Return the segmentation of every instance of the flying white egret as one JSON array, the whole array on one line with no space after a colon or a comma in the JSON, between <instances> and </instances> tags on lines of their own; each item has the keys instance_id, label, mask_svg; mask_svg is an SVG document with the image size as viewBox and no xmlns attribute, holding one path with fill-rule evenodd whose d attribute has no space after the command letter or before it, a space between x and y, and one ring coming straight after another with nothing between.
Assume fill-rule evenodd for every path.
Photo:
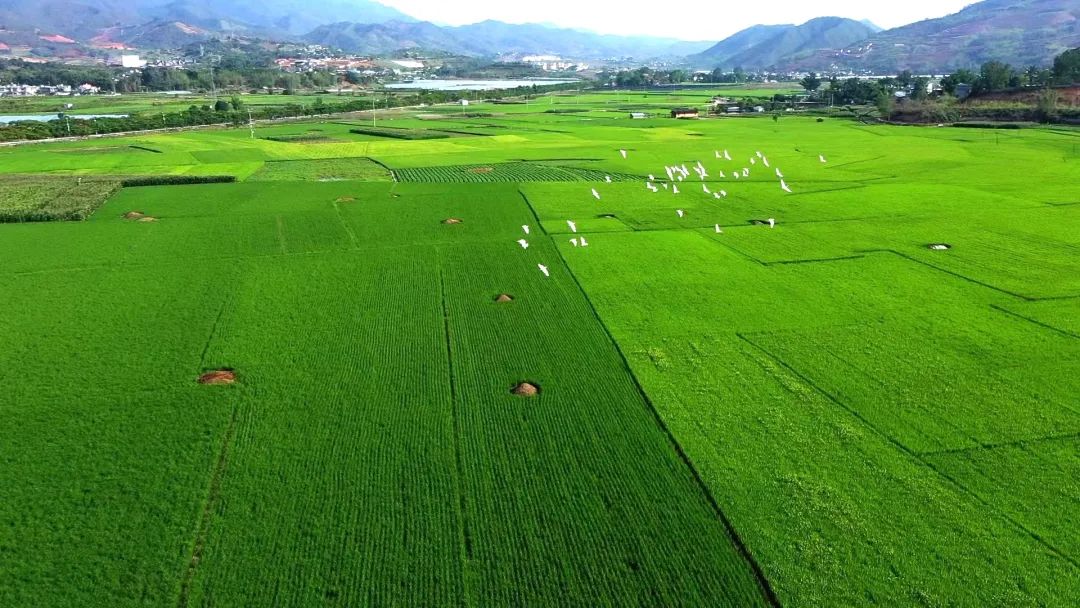
<instances>
[{"instance_id":1,"label":"flying white egret","mask_svg":"<svg viewBox=\"0 0 1080 608\"><path fill-rule=\"evenodd\" d=\"M570 241L574 247L577 247L579 243L577 238L571 238Z\"/></svg>"},{"instance_id":2,"label":"flying white egret","mask_svg":"<svg viewBox=\"0 0 1080 608\"><path fill-rule=\"evenodd\" d=\"M608 175L606 176L605 177L605 182L607 183L611 183L612 181L611 177Z\"/></svg>"},{"instance_id":3,"label":"flying white egret","mask_svg":"<svg viewBox=\"0 0 1080 608\"><path fill-rule=\"evenodd\" d=\"M522 225L522 229L527 236L530 232L530 227L527 225Z\"/></svg>"},{"instance_id":4,"label":"flying white egret","mask_svg":"<svg viewBox=\"0 0 1080 608\"><path fill-rule=\"evenodd\" d=\"M681 172L682 172L684 176L689 174L689 171L684 163L681 166Z\"/></svg>"},{"instance_id":5,"label":"flying white egret","mask_svg":"<svg viewBox=\"0 0 1080 608\"><path fill-rule=\"evenodd\" d=\"M749 177L750 173L750 169L748 168L744 168L743 171L743 177Z\"/></svg>"},{"instance_id":6,"label":"flying white egret","mask_svg":"<svg viewBox=\"0 0 1080 608\"><path fill-rule=\"evenodd\" d=\"M592 192L593 197L597 199L598 201L601 198L599 192L594 188L593 187Z\"/></svg>"},{"instance_id":7,"label":"flying white egret","mask_svg":"<svg viewBox=\"0 0 1080 608\"><path fill-rule=\"evenodd\" d=\"M588 242L587 242L585 237L584 236L579 238L581 247L586 247L588 246Z\"/></svg>"},{"instance_id":8,"label":"flying white egret","mask_svg":"<svg viewBox=\"0 0 1080 608\"><path fill-rule=\"evenodd\" d=\"M715 233L719 234L722 233L722 230L719 224L714 225Z\"/></svg>"},{"instance_id":9,"label":"flying white egret","mask_svg":"<svg viewBox=\"0 0 1080 608\"><path fill-rule=\"evenodd\" d=\"M648 181L655 181L655 179L654 175L650 174L648 176Z\"/></svg>"},{"instance_id":10,"label":"flying white egret","mask_svg":"<svg viewBox=\"0 0 1080 608\"><path fill-rule=\"evenodd\" d=\"M728 193L724 190L720 190L720 195L723 197L727 197Z\"/></svg>"},{"instance_id":11,"label":"flying white egret","mask_svg":"<svg viewBox=\"0 0 1080 608\"><path fill-rule=\"evenodd\" d=\"M677 209L676 212L679 218L683 218L684 216L684 211L681 209Z\"/></svg>"},{"instance_id":12,"label":"flying white egret","mask_svg":"<svg viewBox=\"0 0 1080 608\"><path fill-rule=\"evenodd\" d=\"M788 185L786 183L782 178L781 180L781 187L785 192L790 193L792 192Z\"/></svg>"},{"instance_id":13,"label":"flying white egret","mask_svg":"<svg viewBox=\"0 0 1080 608\"><path fill-rule=\"evenodd\" d=\"M721 155L719 151L714 151L714 154L716 159L720 159L721 157Z\"/></svg>"},{"instance_id":14,"label":"flying white egret","mask_svg":"<svg viewBox=\"0 0 1080 608\"><path fill-rule=\"evenodd\" d=\"M770 228L774 228L776 223L774 218L770 218L767 220Z\"/></svg>"},{"instance_id":15,"label":"flying white egret","mask_svg":"<svg viewBox=\"0 0 1080 608\"><path fill-rule=\"evenodd\" d=\"M710 191L707 185L708 184L702 184L703 192L707 194L711 192Z\"/></svg>"},{"instance_id":16,"label":"flying white egret","mask_svg":"<svg viewBox=\"0 0 1080 608\"><path fill-rule=\"evenodd\" d=\"M546 266L542 264L538 264L539 269L544 275L546 277L550 276L549 270Z\"/></svg>"},{"instance_id":17,"label":"flying white egret","mask_svg":"<svg viewBox=\"0 0 1080 608\"><path fill-rule=\"evenodd\" d=\"M726 177L725 173L721 170L719 173L719 177L721 178L725 178Z\"/></svg>"},{"instance_id":18,"label":"flying white egret","mask_svg":"<svg viewBox=\"0 0 1080 608\"><path fill-rule=\"evenodd\" d=\"M779 168L776 168L775 171L777 178L781 179L785 178Z\"/></svg>"},{"instance_id":19,"label":"flying white egret","mask_svg":"<svg viewBox=\"0 0 1080 608\"><path fill-rule=\"evenodd\" d=\"M624 149L620 149L620 153L623 159L626 159L627 157L627 151Z\"/></svg>"},{"instance_id":20,"label":"flying white egret","mask_svg":"<svg viewBox=\"0 0 1080 608\"><path fill-rule=\"evenodd\" d=\"M733 176L737 181L740 177L740 173L736 172L735 173L734 171Z\"/></svg>"},{"instance_id":21,"label":"flying white egret","mask_svg":"<svg viewBox=\"0 0 1080 608\"><path fill-rule=\"evenodd\" d=\"M673 193L675 194L679 194L679 190L677 186L673 184L672 189Z\"/></svg>"},{"instance_id":22,"label":"flying white egret","mask_svg":"<svg viewBox=\"0 0 1080 608\"><path fill-rule=\"evenodd\" d=\"M763 157L762 160L763 163L766 168L770 167L770 164L767 158Z\"/></svg>"},{"instance_id":23,"label":"flying white egret","mask_svg":"<svg viewBox=\"0 0 1080 608\"><path fill-rule=\"evenodd\" d=\"M567 224L568 226L573 233L577 233L577 227L575 222L568 219Z\"/></svg>"},{"instance_id":24,"label":"flying white egret","mask_svg":"<svg viewBox=\"0 0 1080 608\"><path fill-rule=\"evenodd\" d=\"M756 155L758 158L762 158L763 156L762 152L760 151L756 151Z\"/></svg>"},{"instance_id":25,"label":"flying white egret","mask_svg":"<svg viewBox=\"0 0 1080 608\"><path fill-rule=\"evenodd\" d=\"M732 160L729 154L728 150L724 150L724 158L729 161L731 161Z\"/></svg>"},{"instance_id":26,"label":"flying white egret","mask_svg":"<svg viewBox=\"0 0 1080 608\"><path fill-rule=\"evenodd\" d=\"M721 194L718 192L714 192L713 195L715 199L719 199L721 198Z\"/></svg>"},{"instance_id":27,"label":"flying white egret","mask_svg":"<svg viewBox=\"0 0 1080 608\"><path fill-rule=\"evenodd\" d=\"M524 249L526 249L529 247L529 243L524 239L520 239L516 242Z\"/></svg>"},{"instance_id":28,"label":"flying white egret","mask_svg":"<svg viewBox=\"0 0 1080 608\"><path fill-rule=\"evenodd\" d=\"M751 157L750 160L751 165L755 165L757 161L758 160L754 157Z\"/></svg>"},{"instance_id":29,"label":"flying white egret","mask_svg":"<svg viewBox=\"0 0 1080 608\"><path fill-rule=\"evenodd\" d=\"M664 189L669 189L669 184L665 182L662 185Z\"/></svg>"},{"instance_id":30,"label":"flying white egret","mask_svg":"<svg viewBox=\"0 0 1080 608\"><path fill-rule=\"evenodd\" d=\"M824 164L825 163L827 163L826 157L823 155L819 155L819 161Z\"/></svg>"}]
</instances>

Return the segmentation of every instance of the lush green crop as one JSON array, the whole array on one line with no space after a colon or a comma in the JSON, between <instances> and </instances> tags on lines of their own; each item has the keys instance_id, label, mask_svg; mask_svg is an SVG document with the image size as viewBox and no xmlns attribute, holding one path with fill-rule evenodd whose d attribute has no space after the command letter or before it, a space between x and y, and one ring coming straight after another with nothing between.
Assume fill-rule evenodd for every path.
<instances>
[{"instance_id":1,"label":"lush green crop","mask_svg":"<svg viewBox=\"0 0 1080 608\"><path fill-rule=\"evenodd\" d=\"M349 133L363 124L314 121L103 140L0 148L0 201L14 211L100 208L87 221L0 225L0 605L753 606L777 601L786 606L1058 606L1080 597L1077 464L1080 379L1080 154L1072 131L905 128L800 118L674 121L660 117L669 105L704 105L719 88L660 93L603 92L483 106L477 118L448 106L398 111L379 120L382 129L462 135L421 141ZM123 178L142 176L161 183L234 175L238 182L109 190ZM699 163L709 171L664 190L665 166ZM199 386L200 374L225 367L237 373L233 386ZM644 103L657 118L633 121L624 109ZM541 387L533 398L510 394L523 380ZM151 215L153 223L124 220L130 210ZM780 190L778 167L793 192Z\"/></svg>"}]
</instances>

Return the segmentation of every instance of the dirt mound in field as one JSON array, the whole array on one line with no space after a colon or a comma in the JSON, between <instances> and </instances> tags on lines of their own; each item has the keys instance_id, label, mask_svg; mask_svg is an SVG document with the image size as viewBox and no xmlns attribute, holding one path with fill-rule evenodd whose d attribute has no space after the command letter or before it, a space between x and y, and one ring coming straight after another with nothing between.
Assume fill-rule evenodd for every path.
<instances>
[{"instance_id":1,"label":"dirt mound in field","mask_svg":"<svg viewBox=\"0 0 1080 608\"><path fill-rule=\"evenodd\" d=\"M945 243L933 243L926 246L930 249L937 251L942 251L951 249L952 245Z\"/></svg>"},{"instance_id":2,"label":"dirt mound in field","mask_svg":"<svg viewBox=\"0 0 1080 608\"><path fill-rule=\"evenodd\" d=\"M462 224L463 222L464 221L458 218L448 218L442 221L443 224L450 225Z\"/></svg>"},{"instance_id":3,"label":"dirt mound in field","mask_svg":"<svg viewBox=\"0 0 1080 608\"><path fill-rule=\"evenodd\" d=\"M511 394L522 397L532 397L538 395L540 391L539 386L528 382L523 382L518 384L511 389Z\"/></svg>"},{"instance_id":4,"label":"dirt mound in field","mask_svg":"<svg viewBox=\"0 0 1080 608\"><path fill-rule=\"evenodd\" d=\"M201 375L197 380L199 384L208 385L219 385L232 384L236 382L236 375L233 370L225 369L208 371Z\"/></svg>"},{"instance_id":5,"label":"dirt mound in field","mask_svg":"<svg viewBox=\"0 0 1080 608\"><path fill-rule=\"evenodd\" d=\"M608 213L606 214L601 214L597 216L598 218L605 219L617 219L616 215Z\"/></svg>"},{"instance_id":6,"label":"dirt mound in field","mask_svg":"<svg viewBox=\"0 0 1080 608\"><path fill-rule=\"evenodd\" d=\"M335 202L340 203L349 202L353 202L357 199L355 197L347 196L343 196L336 199Z\"/></svg>"},{"instance_id":7,"label":"dirt mound in field","mask_svg":"<svg viewBox=\"0 0 1080 608\"><path fill-rule=\"evenodd\" d=\"M495 298L495 302L500 303L506 303L511 302L515 299L511 295L503 293L499 295Z\"/></svg>"},{"instance_id":8,"label":"dirt mound in field","mask_svg":"<svg viewBox=\"0 0 1080 608\"><path fill-rule=\"evenodd\" d=\"M485 174L490 173L494 171L494 167L476 167L468 169L468 172L478 174Z\"/></svg>"},{"instance_id":9,"label":"dirt mound in field","mask_svg":"<svg viewBox=\"0 0 1080 608\"><path fill-rule=\"evenodd\" d=\"M143 212L139 211L129 211L123 215L123 218L129 220L137 220L141 219L146 216Z\"/></svg>"}]
</instances>

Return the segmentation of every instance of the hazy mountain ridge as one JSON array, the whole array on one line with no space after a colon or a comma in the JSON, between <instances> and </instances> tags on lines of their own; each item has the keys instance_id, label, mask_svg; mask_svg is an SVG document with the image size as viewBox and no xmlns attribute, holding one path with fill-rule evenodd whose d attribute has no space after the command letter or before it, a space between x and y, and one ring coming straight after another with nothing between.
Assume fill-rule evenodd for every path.
<instances>
[{"instance_id":1,"label":"hazy mountain ridge","mask_svg":"<svg viewBox=\"0 0 1080 608\"><path fill-rule=\"evenodd\" d=\"M859 21L838 17L820 17L799 25L759 26L745 30L718 44L700 55L689 57L692 63L706 67L757 69L770 67L787 58L811 54L822 48L839 48L866 38L875 33L871 27ZM739 47L738 52L729 52Z\"/></svg>"}]
</instances>

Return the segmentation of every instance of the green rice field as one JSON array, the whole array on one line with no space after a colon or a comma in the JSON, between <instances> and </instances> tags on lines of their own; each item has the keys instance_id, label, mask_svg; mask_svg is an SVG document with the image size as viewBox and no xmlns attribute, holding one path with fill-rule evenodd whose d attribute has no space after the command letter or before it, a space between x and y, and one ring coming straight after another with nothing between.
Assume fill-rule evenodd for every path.
<instances>
[{"instance_id":1,"label":"green rice field","mask_svg":"<svg viewBox=\"0 0 1080 608\"><path fill-rule=\"evenodd\" d=\"M413 140L351 132L361 123L344 119L174 133L0 148L0 247L0 606L462 606L1032 606L1076 606L1080 587L1080 130L992 130L880 126L803 117L671 120L663 108L725 91L670 95L611 93L562 94L520 105L478 104L477 117L449 107L400 110L378 116L380 127L454 136ZM124 176L225 176L238 182L119 188ZM659 108L649 120L629 117L643 102ZM666 168L685 165L688 175L670 180ZM233 382L204 385L215 371Z\"/></svg>"}]
</instances>

